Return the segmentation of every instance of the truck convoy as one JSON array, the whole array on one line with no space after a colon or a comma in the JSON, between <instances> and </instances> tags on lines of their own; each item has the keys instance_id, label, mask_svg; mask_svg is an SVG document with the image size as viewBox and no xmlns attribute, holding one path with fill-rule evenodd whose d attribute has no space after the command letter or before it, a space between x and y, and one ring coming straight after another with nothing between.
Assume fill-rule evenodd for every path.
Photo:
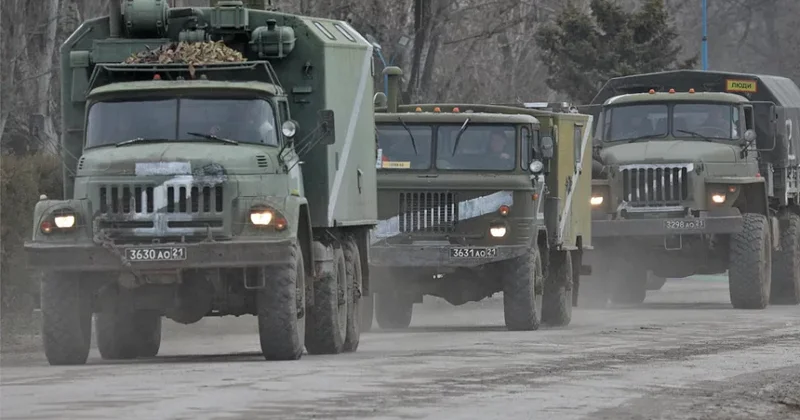
<instances>
[{"instance_id":1,"label":"truck convoy","mask_svg":"<svg viewBox=\"0 0 800 420\"><path fill-rule=\"evenodd\" d=\"M592 305L605 305L608 299L618 303L641 303L646 297L648 269L657 277L685 277L697 274L719 274L728 271L731 304L736 308L763 309L770 303L795 305L800 303L800 192L797 155L800 145L800 87L784 77L709 71L680 70L615 78L608 81L589 106L580 108L598 117L596 121L592 206L595 249L589 257L595 272L588 283Z\"/></svg>"},{"instance_id":2,"label":"truck convoy","mask_svg":"<svg viewBox=\"0 0 800 420\"><path fill-rule=\"evenodd\" d=\"M509 330L536 330L541 322L564 326L571 321L573 281L580 272L582 246L590 246L590 150L587 146L591 116L548 112L512 106L461 104L398 104L399 67L383 69L389 80L388 96L376 99L378 194L378 223L371 240L371 293L375 293L375 315L380 328L408 328L415 303L422 302L423 294L440 297L455 305L481 300L503 291L505 323Z\"/></svg>"},{"instance_id":3,"label":"truck convoy","mask_svg":"<svg viewBox=\"0 0 800 420\"><path fill-rule=\"evenodd\" d=\"M31 264L46 270L41 292L44 349L50 365L86 363L92 329L92 314L96 313L96 341L103 359L117 359L157 355L160 344L162 315L187 325L207 316L257 315L261 349L267 360L298 360L303 352L332 354L357 349L359 342L359 301L369 283L368 238L377 221L372 78L372 45L345 22L245 8L241 1L218 1L214 7L170 8L162 0L111 1L111 15L85 21L65 42L61 51L62 146L66 156L64 200L41 199L35 207L33 237L26 245ZM156 55L147 51L163 45Z\"/></svg>"}]
</instances>

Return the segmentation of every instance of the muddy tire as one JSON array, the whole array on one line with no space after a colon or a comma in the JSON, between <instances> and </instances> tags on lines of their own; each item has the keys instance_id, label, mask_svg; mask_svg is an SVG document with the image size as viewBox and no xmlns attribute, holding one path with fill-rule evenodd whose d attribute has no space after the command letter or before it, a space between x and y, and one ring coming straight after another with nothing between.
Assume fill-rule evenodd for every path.
<instances>
[{"instance_id":1,"label":"muddy tire","mask_svg":"<svg viewBox=\"0 0 800 420\"><path fill-rule=\"evenodd\" d=\"M533 248L530 254L515 258L502 264L502 279L505 325L509 331L529 331L536 330L540 327L542 311L542 296L544 285L542 270L542 260L537 249Z\"/></svg>"},{"instance_id":2,"label":"muddy tire","mask_svg":"<svg viewBox=\"0 0 800 420\"><path fill-rule=\"evenodd\" d=\"M48 273L42 281L41 286L42 335L45 354L50 365L81 365L86 363L90 349L92 326L92 294L80 280L77 274L55 273Z\"/></svg>"},{"instance_id":3,"label":"muddy tire","mask_svg":"<svg viewBox=\"0 0 800 420\"><path fill-rule=\"evenodd\" d=\"M155 311L140 311L135 320L135 326L138 339L138 351L137 353L139 357L155 357L159 353L162 336L162 318L160 313Z\"/></svg>"},{"instance_id":4,"label":"muddy tire","mask_svg":"<svg viewBox=\"0 0 800 420\"><path fill-rule=\"evenodd\" d=\"M772 281L770 299L770 304L781 305L795 305L800 304L800 216L788 210L780 219L781 243L781 249L773 253L772 268Z\"/></svg>"},{"instance_id":5,"label":"muddy tire","mask_svg":"<svg viewBox=\"0 0 800 420\"><path fill-rule=\"evenodd\" d=\"M355 352L359 345L360 340L361 326L361 319L362 315L361 311L362 275L362 270L360 252L356 242L353 238L348 238L343 245L347 284L347 324L346 333L343 351L348 352Z\"/></svg>"},{"instance_id":6,"label":"muddy tire","mask_svg":"<svg viewBox=\"0 0 800 420\"><path fill-rule=\"evenodd\" d=\"M308 309L308 313L306 321L305 344L309 354L337 354L343 351L346 336L348 320L347 295L348 283L344 253L341 247L334 248L333 272L335 277L327 276L317 281L314 285L314 305Z\"/></svg>"},{"instance_id":7,"label":"muddy tire","mask_svg":"<svg viewBox=\"0 0 800 420\"><path fill-rule=\"evenodd\" d=\"M729 287L731 303L735 309L764 309L769 303L771 284L771 263L772 251L770 229L767 217L758 214L747 213L743 215L744 222L742 231L731 236L729 256Z\"/></svg>"},{"instance_id":8,"label":"muddy tire","mask_svg":"<svg viewBox=\"0 0 800 420\"><path fill-rule=\"evenodd\" d=\"M306 278L303 255L297 244L292 244L291 249L291 261L272 267L264 288L257 291L256 298L260 344L262 352L266 360L297 360L301 358L304 349L305 325L305 286Z\"/></svg>"},{"instance_id":9,"label":"muddy tire","mask_svg":"<svg viewBox=\"0 0 800 420\"><path fill-rule=\"evenodd\" d=\"M550 253L549 260L548 274L545 280L542 313L542 322L551 326L567 326L571 322L572 308L572 293L573 271L572 252L568 251L554 251Z\"/></svg>"},{"instance_id":10,"label":"muddy tire","mask_svg":"<svg viewBox=\"0 0 800 420\"><path fill-rule=\"evenodd\" d=\"M374 295L369 296L362 296L360 304L360 328L362 333L370 331L372 327L374 319Z\"/></svg>"},{"instance_id":11,"label":"muddy tire","mask_svg":"<svg viewBox=\"0 0 800 420\"><path fill-rule=\"evenodd\" d=\"M381 293L375 297L375 315L378 325L381 329L404 329L409 327L413 313L413 300L399 294Z\"/></svg>"}]
</instances>

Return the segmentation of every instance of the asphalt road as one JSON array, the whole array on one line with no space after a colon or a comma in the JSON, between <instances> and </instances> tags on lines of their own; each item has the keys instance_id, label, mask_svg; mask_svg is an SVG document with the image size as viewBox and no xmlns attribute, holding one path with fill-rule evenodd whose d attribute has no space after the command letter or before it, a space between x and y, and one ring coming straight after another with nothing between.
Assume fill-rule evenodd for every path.
<instances>
[{"instance_id":1,"label":"asphalt road","mask_svg":"<svg viewBox=\"0 0 800 420\"><path fill-rule=\"evenodd\" d=\"M1 419L337 419L594 419L635 420L643 419L716 420L800 419L800 307L774 306L762 311L733 310L729 305L726 282L673 280L658 292L650 292L644 305L600 310L575 310L570 327L512 334L503 329L501 296L475 304L453 307L437 302L416 305L411 329L403 332L378 330L363 335L359 352L334 356L306 356L295 362L265 362L259 354L254 317L210 319L189 327L167 322L161 356L154 359L110 363L102 361L94 349L87 366L49 367L40 353L4 356L0 377Z\"/></svg>"}]
</instances>

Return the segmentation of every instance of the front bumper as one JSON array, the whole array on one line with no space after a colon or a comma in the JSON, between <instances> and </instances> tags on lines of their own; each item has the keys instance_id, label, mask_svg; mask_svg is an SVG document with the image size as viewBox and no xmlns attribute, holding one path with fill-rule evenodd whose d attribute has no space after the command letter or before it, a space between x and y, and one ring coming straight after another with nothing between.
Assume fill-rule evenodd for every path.
<instances>
[{"instance_id":1,"label":"front bumper","mask_svg":"<svg viewBox=\"0 0 800 420\"><path fill-rule=\"evenodd\" d=\"M700 217L669 218L671 217L642 219L592 220L592 237L647 236L683 235L704 234L731 234L740 232L743 227L743 218L736 208L717 211L710 211Z\"/></svg>"},{"instance_id":2,"label":"front bumper","mask_svg":"<svg viewBox=\"0 0 800 420\"><path fill-rule=\"evenodd\" d=\"M370 264L374 266L387 267L464 267L469 268L511 259L522 256L530 252L530 247L523 245L468 246L453 245L407 244L397 245L378 244L370 247ZM470 256L469 253L459 252L464 257L451 257L451 250L485 249L492 248L496 250L490 257Z\"/></svg>"},{"instance_id":3,"label":"front bumper","mask_svg":"<svg viewBox=\"0 0 800 420\"><path fill-rule=\"evenodd\" d=\"M293 240L286 239L274 241L255 240L222 242L182 243L170 243L147 245L114 245L112 250L95 244L62 244L35 242L25 242L25 248L30 266L46 270L69 271L118 271L128 269L123 263L123 259L116 252L126 257L132 269L139 270L175 270L191 268L230 268L271 265L290 262L292 258L291 245ZM175 247L185 248L185 259L161 261L131 261L127 257L131 249L170 249Z\"/></svg>"}]
</instances>

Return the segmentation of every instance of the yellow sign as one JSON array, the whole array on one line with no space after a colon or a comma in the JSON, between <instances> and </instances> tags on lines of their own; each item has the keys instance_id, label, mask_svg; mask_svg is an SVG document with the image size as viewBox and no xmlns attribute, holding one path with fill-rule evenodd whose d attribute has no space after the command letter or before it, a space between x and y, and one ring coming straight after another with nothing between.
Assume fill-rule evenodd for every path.
<instances>
[{"instance_id":1,"label":"yellow sign","mask_svg":"<svg viewBox=\"0 0 800 420\"><path fill-rule=\"evenodd\" d=\"M407 161L398 161L394 162L390 161L385 161L383 162L382 163L382 168L391 169L409 169L411 166L411 162Z\"/></svg>"},{"instance_id":2,"label":"yellow sign","mask_svg":"<svg viewBox=\"0 0 800 420\"><path fill-rule=\"evenodd\" d=\"M757 82L753 80L744 80L726 79L726 92L738 92L757 93Z\"/></svg>"}]
</instances>

